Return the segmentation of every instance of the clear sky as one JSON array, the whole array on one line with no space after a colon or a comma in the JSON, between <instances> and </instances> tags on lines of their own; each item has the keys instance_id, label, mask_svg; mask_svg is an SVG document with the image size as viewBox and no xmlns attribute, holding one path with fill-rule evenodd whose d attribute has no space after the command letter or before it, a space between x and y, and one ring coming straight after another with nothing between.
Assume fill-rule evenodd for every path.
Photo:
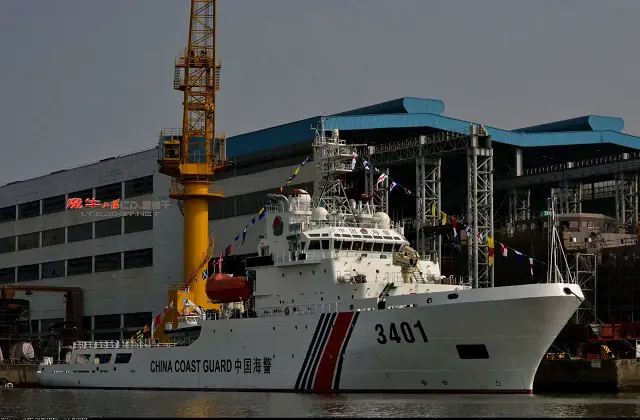
<instances>
[{"instance_id":1,"label":"clear sky","mask_svg":"<svg viewBox=\"0 0 640 420\"><path fill-rule=\"evenodd\" d=\"M329 114L405 96L443 99L446 115L508 129L590 114L624 117L626 133L640 135L640 54L640 0L466 0L218 0L218 52L223 61L221 88L218 98L218 129L233 135L322 114ZM172 88L174 58L187 43L189 0L0 0L0 133L4 147L0 169L0 184L31 177L155 146L159 129L181 126L181 95Z\"/></svg>"}]
</instances>

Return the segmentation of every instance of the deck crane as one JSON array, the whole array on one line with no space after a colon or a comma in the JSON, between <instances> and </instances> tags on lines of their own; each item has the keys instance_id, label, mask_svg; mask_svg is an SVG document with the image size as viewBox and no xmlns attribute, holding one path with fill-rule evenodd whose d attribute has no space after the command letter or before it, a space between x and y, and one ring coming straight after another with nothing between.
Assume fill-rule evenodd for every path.
<instances>
[{"instance_id":1,"label":"deck crane","mask_svg":"<svg viewBox=\"0 0 640 420\"><path fill-rule=\"evenodd\" d=\"M174 89L183 92L183 117L181 130L162 130L160 134L159 155L159 172L172 177L171 198L179 200L184 220L184 282L169 289L169 301L175 303L163 322L174 321L182 310L184 298L205 309L217 309L218 305L209 303L205 290L207 276L207 265L213 254L213 239L209 234L209 200L224 196L221 188L212 186L214 173L229 164L226 155L226 137L215 135L216 92L219 88L221 62L216 59L216 0L191 0L190 21L188 44L175 61L174 78Z\"/></svg>"}]
</instances>

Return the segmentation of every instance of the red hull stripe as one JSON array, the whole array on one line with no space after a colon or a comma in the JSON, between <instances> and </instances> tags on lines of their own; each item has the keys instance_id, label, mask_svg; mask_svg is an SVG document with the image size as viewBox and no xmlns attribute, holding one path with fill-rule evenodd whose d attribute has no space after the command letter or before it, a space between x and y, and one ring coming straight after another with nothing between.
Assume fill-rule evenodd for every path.
<instances>
[{"instance_id":1,"label":"red hull stripe","mask_svg":"<svg viewBox=\"0 0 640 420\"><path fill-rule=\"evenodd\" d=\"M355 313L353 312L340 312L337 316L326 346L320 360L317 371L313 387L313 391L318 393L323 392L331 392L337 365L342 347L345 340Z\"/></svg>"},{"instance_id":2,"label":"red hull stripe","mask_svg":"<svg viewBox=\"0 0 640 420\"><path fill-rule=\"evenodd\" d=\"M323 313L320 317L313 335L312 340L306 353L304 361L299 373L295 386L295 390L300 390L303 382L303 374L306 378L306 373L310 364L311 355L312 351L316 345L321 328L322 327L327 316Z\"/></svg>"}]
</instances>

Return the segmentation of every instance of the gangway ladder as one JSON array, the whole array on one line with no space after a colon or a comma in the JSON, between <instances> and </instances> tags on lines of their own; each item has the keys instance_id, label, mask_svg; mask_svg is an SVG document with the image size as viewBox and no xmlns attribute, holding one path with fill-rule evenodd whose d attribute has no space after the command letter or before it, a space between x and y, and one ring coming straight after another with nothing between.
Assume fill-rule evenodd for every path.
<instances>
[{"instance_id":1,"label":"gangway ladder","mask_svg":"<svg viewBox=\"0 0 640 420\"><path fill-rule=\"evenodd\" d=\"M416 266L413 271L413 276L417 284L418 283L426 283L423 275L419 267L417 266Z\"/></svg>"},{"instance_id":2,"label":"gangway ladder","mask_svg":"<svg viewBox=\"0 0 640 420\"><path fill-rule=\"evenodd\" d=\"M392 290L396 288L395 284L391 282L387 283L382 291L378 297L378 309L384 309L386 306L385 300L389 295L389 294Z\"/></svg>"}]
</instances>

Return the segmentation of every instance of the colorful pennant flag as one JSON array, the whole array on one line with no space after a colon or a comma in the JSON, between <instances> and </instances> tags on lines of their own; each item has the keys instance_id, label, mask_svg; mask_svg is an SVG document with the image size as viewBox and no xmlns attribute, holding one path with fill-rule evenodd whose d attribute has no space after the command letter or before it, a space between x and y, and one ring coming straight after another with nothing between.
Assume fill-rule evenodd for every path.
<instances>
[{"instance_id":1,"label":"colorful pennant flag","mask_svg":"<svg viewBox=\"0 0 640 420\"><path fill-rule=\"evenodd\" d=\"M490 267L493 266L494 260L494 255L495 251L494 246L494 242L493 238L487 237L488 251L488 264Z\"/></svg>"}]
</instances>

